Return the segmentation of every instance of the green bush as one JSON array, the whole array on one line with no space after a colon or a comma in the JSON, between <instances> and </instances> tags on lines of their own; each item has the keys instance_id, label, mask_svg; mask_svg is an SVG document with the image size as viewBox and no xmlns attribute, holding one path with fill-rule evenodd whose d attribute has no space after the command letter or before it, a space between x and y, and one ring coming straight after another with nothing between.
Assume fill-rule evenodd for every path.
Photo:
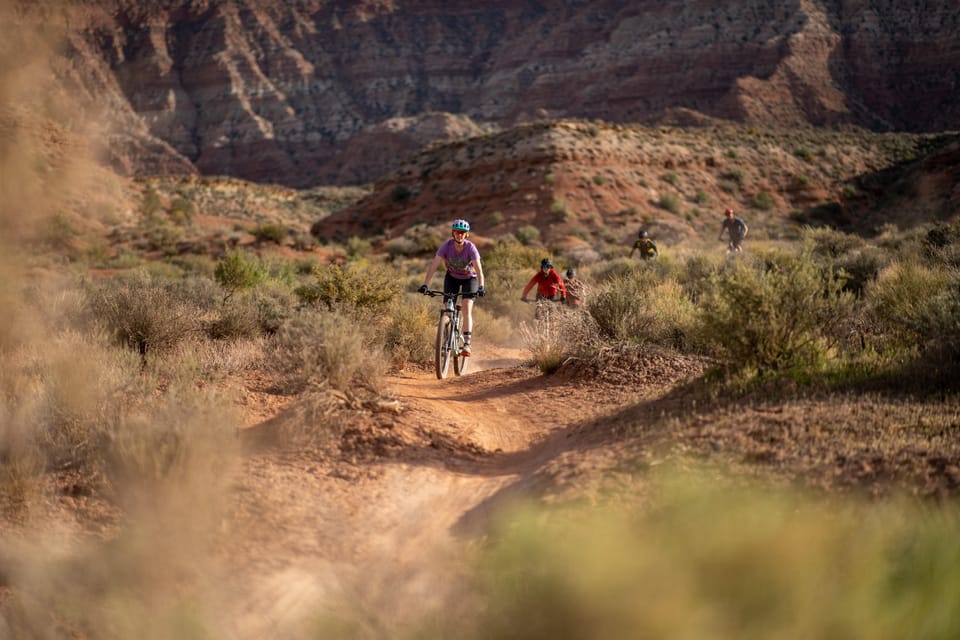
<instances>
[{"instance_id":1,"label":"green bush","mask_svg":"<svg viewBox=\"0 0 960 640\"><path fill-rule=\"evenodd\" d=\"M278 222L266 222L257 225L251 230L251 234L255 237L258 242L272 242L281 246L288 236L288 230L284 225Z\"/></svg>"},{"instance_id":2,"label":"green bush","mask_svg":"<svg viewBox=\"0 0 960 640\"><path fill-rule=\"evenodd\" d=\"M214 271L214 276L216 280L225 291L228 298L239 291L252 288L266 279L267 271L265 264L256 257L240 250L235 251L229 251L218 261Z\"/></svg>"},{"instance_id":3,"label":"green bush","mask_svg":"<svg viewBox=\"0 0 960 640\"><path fill-rule=\"evenodd\" d=\"M434 341L436 330L436 310L434 306L426 306L420 301L414 302L406 300L390 313L384 332L384 347L390 355L394 366L401 369L407 363L427 364L433 361L434 353Z\"/></svg>"},{"instance_id":4,"label":"green bush","mask_svg":"<svg viewBox=\"0 0 960 640\"><path fill-rule=\"evenodd\" d=\"M563 638L573 640L618 640L624 638L708 638L719 640L774 638L951 638L960 634L960 617L955 614L955 595L960 576L957 554L958 516L953 504L943 510L915 504L839 505L782 492L745 490L703 481L694 488L681 485L656 488L660 507L642 512L604 505L583 509L517 507L495 519L491 543L477 560L483 606L469 633L464 631L462 614L449 623L453 635L474 638Z\"/></svg>"},{"instance_id":5,"label":"green bush","mask_svg":"<svg viewBox=\"0 0 960 640\"><path fill-rule=\"evenodd\" d=\"M750 260L735 260L716 276L702 306L703 327L710 342L718 346L736 368L776 371L816 366L827 360L853 318L855 301L852 294L843 291L844 280L817 263L806 252L799 255L775 254Z\"/></svg>"},{"instance_id":6,"label":"green bush","mask_svg":"<svg viewBox=\"0 0 960 640\"><path fill-rule=\"evenodd\" d=\"M540 232L537 227L530 225L526 225L517 229L514 233L514 235L521 244L526 245L530 245L538 241L540 237Z\"/></svg>"},{"instance_id":7,"label":"green bush","mask_svg":"<svg viewBox=\"0 0 960 640\"><path fill-rule=\"evenodd\" d=\"M352 262L345 265L331 265L319 268L315 275L315 282L299 286L295 292L302 302L313 305L322 304L329 310L343 308L380 313L385 311L400 292L400 285L392 272L381 266L368 266Z\"/></svg>"},{"instance_id":8,"label":"green bush","mask_svg":"<svg viewBox=\"0 0 960 640\"><path fill-rule=\"evenodd\" d=\"M761 191L755 195L751 202L751 207L761 211L768 211L774 207L774 200L771 194L765 191Z\"/></svg>"},{"instance_id":9,"label":"green bush","mask_svg":"<svg viewBox=\"0 0 960 640\"><path fill-rule=\"evenodd\" d=\"M672 213L679 213L681 208L681 203L679 197L674 194L662 194L657 201L657 206Z\"/></svg>"},{"instance_id":10,"label":"green bush","mask_svg":"<svg viewBox=\"0 0 960 640\"><path fill-rule=\"evenodd\" d=\"M943 314L935 308L950 297L946 295L951 281L950 272L942 268L928 266L915 259L895 261L880 272L877 278L866 287L865 294L867 309L868 332L873 338L879 350L894 349L911 349L928 337L929 320Z\"/></svg>"}]
</instances>

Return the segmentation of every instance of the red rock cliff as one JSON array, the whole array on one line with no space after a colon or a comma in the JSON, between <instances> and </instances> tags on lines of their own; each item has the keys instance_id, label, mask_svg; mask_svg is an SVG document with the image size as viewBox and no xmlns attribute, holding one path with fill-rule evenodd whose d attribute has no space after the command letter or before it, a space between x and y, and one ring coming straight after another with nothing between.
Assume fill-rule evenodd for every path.
<instances>
[{"instance_id":1,"label":"red rock cliff","mask_svg":"<svg viewBox=\"0 0 960 640\"><path fill-rule=\"evenodd\" d=\"M259 0L186 1L76 0L71 3L21 3L23 19L58 23L68 32L61 72L74 86L80 104L98 109L110 126L109 153L114 164L131 173L199 172L300 186L318 183L354 183L374 180L435 136L451 138L544 117L602 119L612 122L677 122L691 114L778 126L859 126L877 130L931 131L960 128L960 6L956 2L872 0L679 0L675 2L611 0L488 0L482 3L452 0L302 0L288 3Z\"/></svg>"}]
</instances>

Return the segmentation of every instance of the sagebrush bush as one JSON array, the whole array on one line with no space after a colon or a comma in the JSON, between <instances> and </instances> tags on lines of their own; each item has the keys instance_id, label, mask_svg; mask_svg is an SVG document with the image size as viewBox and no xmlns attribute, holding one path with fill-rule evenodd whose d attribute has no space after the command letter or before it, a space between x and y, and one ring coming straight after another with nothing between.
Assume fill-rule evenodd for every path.
<instances>
[{"instance_id":1,"label":"sagebrush bush","mask_svg":"<svg viewBox=\"0 0 960 640\"><path fill-rule=\"evenodd\" d=\"M895 349L910 349L916 347L926 332L927 319L939 315L932 307L941 301L951 280L950 272L940 267L924 265L918 258L896 260L882 270L877 278L865 288L866 318L869 333L878 350Z\"/></svg>"},{"instance_id":2,"label":"sagebrush bush","mask_svg":"<svg viewBox=\"0 0 960 640\"><path fill-rule=\"evenodd\" d=\"M592 292L587 302L587 308L599 332L608 338L617 341L629 341L655 344L676 349L692 347L697 341L697 317L695 308L679 282L672 278L662 279L621 277L609 280Z\"/></svg>"},{"instance_id":3,"label":"sagebrush bush","mask_svg":"<svg viewBox=\"0 0 960 640\"><path fill-rule=\"evenodd\" d=\"M802 229L801 237L804 244L809 246L810 251L816 256L823 256L829 258L837 258L864 246L866 242L860 237L827 227L814 227L806 226Z\"/></svg>"},{"instance_id":4,"label":"sagebrush bush","mask_svg":"<svg viewBox=\"0 0 960 640\"><path fill-rule=\"evenodd\" d=\"M255 237L258 242L271 242L282 246L289 234L288 230L283 224L276 222L266 222L257 225L251 230L251 234Z\"/></svg>"},{"instance_id":5,"label":"sagebrush bush","mask_svg":"<svg viewBox=\"0 0 960 640\"><path fill-rule=\"evenodd\" d=\"M922 242L923 253L931 262L939 263L952 268L960 268L960 221L952 224L938 224L928 231Z\"/></svg>"},{"instance_id":6,"label":"sagebrush bush","mask_svg":"<svg viewBox=\"0 0 960 640\"><path fill-rule=\"evenodd\" d=\"M710 343L717 346L736 368L780 371L797 367L815 366L827 360L852 321L855 299L851 293L843 291L843 279L814 261L808 253L796 254L774 254L749 260L735 260L718 273L702 305L702 327Z\"/></svg>"},{"instance_id":7,"label":"sagebrush bush","mask_svg":"<svg viewBox=\"0 0 960 640\"><path fill-rule=\"evenodd\" d=\"M369 324L357 321L355 315L313 310L304 310L285 322L274 338L272 361L294 393L308 389L335 389L345 393L358 394L362 391L379 394L383 376L387 370L386 357Z\"/></svg>"},{"instance_id":8,"label":"sagebrush bush","mask_svg":"<svg viewBox=\"0 0 960 640\"><path fill-rule=\"evenodd\" d=\"M182 281L175 281L152 277L143 270L130 275L117 276L109 280L93 283L88 292L88 302L91 313L122 344L135 350L142 356L171 349L183 340L202 331L202 309L184 299Z\"/></svg>"},{"instance_id":9,"label":"sagebrush bush","mask_svg":"<svg viewBox=\"0 0 960 640\"><path fill-rule=\"evenodd\" d=\"M652 279L635 277L628 275L609 278L592 290L586 306L589 313L595 322L600 332L609 339L618 340L637 340L641 341L652 333L655 320L652 315L645 311L650 302L651 292L656 283Z\"/></svg>"},{"instance_id":10,"label":"sagebrush bush","mask_svg":"<svg viewBox=\"0 0 960 640\"><path fill-rule=\"evenodd\" d=\"M408 296L392 310L385 325L383 341L385 349L390 355L395 367L401 368L409 362L423 364L431 362L434 356L434 339L437 319L435 307L425 305L420 301L411 300Z\"/></svg>"}]
</instances>

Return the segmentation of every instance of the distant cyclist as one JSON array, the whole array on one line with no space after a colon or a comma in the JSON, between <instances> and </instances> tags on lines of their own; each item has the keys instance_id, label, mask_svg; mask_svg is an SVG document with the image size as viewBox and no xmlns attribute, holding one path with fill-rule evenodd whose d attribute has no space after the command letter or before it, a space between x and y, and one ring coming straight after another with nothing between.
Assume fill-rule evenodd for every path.
<instances>
[{"instance_id":1,"label":"distant cyclist","mask_svg":"<svg viewBox=\"0 0 960 640\"><path fill-rule=\"evenodd\" d=\"M634 244L629 257L632 258L635 252L639 251L640 257L644 260L648 260L658 256L658 250L654 242L650 239L649 234L646 230L641 230L638 235L638 239Z\"/></svg>"},{"instance_id":2,"label":"distant cyclist","mask_svg":"<svg viewBox=\"0 0 960 640\"><path fill-rule=\"evenodd\" d=\"M552 262L549 258L544 258L541 262L540 270L533 276L522 292L521 299L527 301L527 293L536 285L538 299L546 299L558 302L565 301L567 296L567 292L563 281L559 274L554 270Z\"/></svg>"},{"instance_id":3,"label":"distant cyclist","mask_svg":"<svg viewBox=\"0 0 960 640\"><path fill-rule=\"evenodd\" d=\"M585 301L586 293L586 286L584 282L577 277L576 271L572 268L568 268L564 282L567 294L566 296L567 306L581 308Z\"/></svg>"},{"instance_id":4,"label":"distant cyclist","mask_svg":"<svg viewBox=\"0 0 960 640\"><path fill-rule=\"evenodd\" d=\"M725 209L725 215L718 238L718 240L722 240L725 230L728 234L728 252L742 252L742 242L748 233L748 226L742 218L735 216L732 208Z\"/></svg>"},{"instance_id":5,"label":"distant cyclist","mask_svg":"<svg viewBox=\"0 0 960 640\"><path fill-rule=\"evenodd\" d=\"M467 239L470 229L469 223L461 218L453 221L451 231L452 238L444 242L438 249L427 271L424 282L419 289L420 293L427 293L428 285L441 261L445 263L446 273L444 280L444 293L474 293L478 296L484 296L484 278L480 255L476 246ZM461 354L469 357L471 350L472 328L472 314L473 298L462 298L464 347Z\"/></svg>"}]
</instances>

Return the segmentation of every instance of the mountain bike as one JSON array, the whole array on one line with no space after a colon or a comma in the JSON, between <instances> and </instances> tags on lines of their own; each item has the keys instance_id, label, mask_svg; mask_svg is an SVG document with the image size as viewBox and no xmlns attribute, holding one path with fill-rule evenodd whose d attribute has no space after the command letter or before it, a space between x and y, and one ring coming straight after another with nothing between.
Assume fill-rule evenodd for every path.
<instances>
[{"instance_id":1,"label":"mountain bike","mask_svg":"<svg viewBox=\"0 0 960 640\"><path fill-rule=\"evenodd\" d=\"M535 301L524 298L521 298L524 302L536 305L534 316L536 322L537 334L542 338L550 338L553 332L553 315L561 312L560 301L537 294Z\"/></svg>"},{"instance_id":2,"label":"mountain bike","mask_svg":"<svg viewBox=\"0 0 960 640\"><path fill-rule=\"evenodd\" d=\"M444 300L439 313L435 346L435 371L438 379L445 379L452 360L456 375L463 375L468 367L469 356L462 355L464 340L462 332L461 298L474 298L477 294L469 293L457 293L449 294L442 291L428 290L424 295L435 296L443 296Z\"/></svg>"}]
</instances>

